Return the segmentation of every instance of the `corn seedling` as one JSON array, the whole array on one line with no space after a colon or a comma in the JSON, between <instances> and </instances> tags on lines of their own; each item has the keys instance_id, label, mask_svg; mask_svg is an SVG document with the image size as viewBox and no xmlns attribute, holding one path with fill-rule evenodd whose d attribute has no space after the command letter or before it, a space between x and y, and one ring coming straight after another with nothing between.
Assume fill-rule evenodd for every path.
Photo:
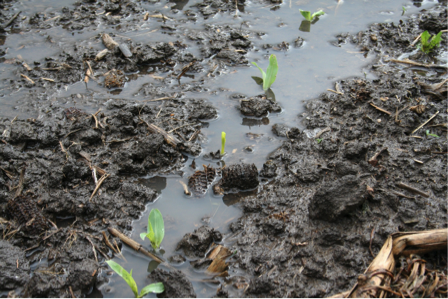
<instances>
[{"instance_id":1,"label":"corn seedling","mask_svg":"<svg viewBox=\"0 0 448 299\"><path fill-rule=\"evenodd\" d=\"M427 54L433 50L436 47L440 46L440 43L442 39L441 34L442 36L442 31L441 31L436 35L431 37L431 36L428 31L426 31L422 33L421 37L421 41L418 46L419 49L423 52Z\"/></svg>"},{"instance_id":2,"label":"corn seedling","mask_svg":"<svg viewBox=\"0 0 448 299\"><path fill-rule=\"evenodd\" d=\"M138 288L136 283L132 276L132 268L129 274L122 266L115 262L111 260L108 261L106 261L110 268L116 272L120 277L122 277L129 286L133 292L135 297L137 298L141 298L147 294L150 293L154 293L158 294L164 292L164 286L162 282L150 284L143 288L139 294L138 289Z\"/></svg>"},{"instance_id":3,"label":"corn seedling","mask_svg":"<svg viewBox=\"0 0 448 299\"><path fill-rule=\"evenodd\" d=\"M322 142L323 139L317 138L316 140L318 144Z\"/></svg>"},{"instance_id":4,"label":"corn seedling","mask_svg":"<svg viewBox=\"0 0 448 299\"><path fill-rule=\"evenodd\" d=\"M221 155L222 157L225 153L225 149L226 137L226 133L224 132L222 132L221 137L222 144L221 147Z\"/></svg>"},{"instance_id":5,"label":"corn seedling","mask_svg":"<svg viewBox=\"0 0 448 299\"><path fill-rule=\"evenodd\" d=\"M437 137L435 138L440 138L438 135L429 133L429 130L426 130L426 135L428 136Z\"/></svg>"},{"instance_id":6,"label":"corn seedling","mask_svg":"<svg viewBox=\"0 0 448 299\"><path fill-rule=\"evenodd\" d=\"M142 233L141 232L140 237L144 240L146 236L150 241L151 245L154 249L158 249L164 237L164 224L163 217L161 213L158 209L152 209L148 217L148 220L147 233Z\"/></svg>"},{"instance_id":7,"label":"corn seedling","mask_svg":"<svg viewBox=\"0 0 448 299\"><path fill-rule=\"evenodd\" d=\"M269 89L274 82L275 82L278 70L278 65L276 57L274 54L271 54L269 60L269 65L267 69L266 73L254 62L251 63L256 66L260 71L262 74L263 86L263 90L265 91Z\"/></svg>"},{"instance_id":8,"label":"corn seedling","mask_svg":"<svg viewBox=\"0 0 448 299\"><path fill-rule=\"evenodd\" d=\"M406 9L403 5L402 7L402 15L404 15L406 11Z\"/></svg>"},{"instance_id":9,"label":"corn seedling","mask_svg":"<svg viewBox=\"0 0 448 299\"><path fill-rule=\"evenodd\" d=\"M306 11L299 9L300 12L304 18L308 21L312 21L314 18L325 14L324 11L321 10L316 12L312 14L311 13L310 11Z\"/></svg>"}]
</instances>

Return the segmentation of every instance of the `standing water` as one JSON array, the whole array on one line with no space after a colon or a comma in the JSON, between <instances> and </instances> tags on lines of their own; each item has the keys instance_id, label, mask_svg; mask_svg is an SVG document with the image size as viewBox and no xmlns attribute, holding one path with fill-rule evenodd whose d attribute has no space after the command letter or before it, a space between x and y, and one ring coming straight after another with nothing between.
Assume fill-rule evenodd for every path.
<instances>
[{"instance_id":1,"label":"standing water","mask_svg":"<svg viewBox=\"0 0 448 299\"><path fill-rule=\"evenodd\" d=\"M276 100L282 108L281 112L258 118L244 117L237 108L240 95L249 97L262 94L264 90L250 78L261 74L253 65L230 67L213 77L201 72L193 77L181 77L181 84L201 85L201 91L189 91L184 94L188 98L205 98L218 109L219 116L201 131L206 137L202 144L203 151L199 157L186 156L185 167L179 172L136 178L136 182L158 190L159 197L133 225L132 238L148 247L148 240L143 241L138 237L146 228L149 211L153 208L159 209L164 216L166 232L162 246L163 258L176 254L176 245L184 235L205 224L218 230L224 235L229 234L229 224L237 220L241 213L237 203L244 196L244 192L224 196L215 196L210 191L203 197L186 196L181 182L186 183L195 170L190 167L193 160L200 170L203 165L220 166L241 163L253 163L260 169L271 151L279 146L283 139L274 135L271 130L273 123L301 127L301 119L306 101L329 89L334 89L334 82L353 76L373 78L364 68L375 57L367 56L353 45L346 44L338 45L336 35L347 32L354 34L376 22L397 22L407 16L432 5L437 1L405 1L381 0L377 1L355 0L350 1L322 0L316 1L298 0L280 1L238 1L238 10L218 13L205 19L201 18L181 24L184 29L200 30L207 25L236 25L245 30L261 33L252 42L255 48L246 55L249 62L254 61L262 68L267 69L269 54L276 54L279 70L276 81L272 87ZM129 30L116 25L113 29L101 22L96 29L71 32L59 27L53 27L47 30L37 29L23 32L18 28L13 28L1 38L6 53L2 59L0 78L0 116L36 117L35 110L25 105L23 99L29 96L29 88L13 89L9 86L10 78L20 76L13 64L18 55L26 62L43 61L47 57L61 54L61 45L89 44L94 37L103 32L112 32L136 42L159 41L176 41L177 37L158 29L164 24L161 19L152 19L137 30ZM91 103L78 108L94 111L98 109L96 103L103 99L119 99L146 100L144 96L138 93L142 85L149 82L156 86L164 84L156 76L166 77L168 73L159 73L156 68L149 77L144 71L136 73L123 89L110 91L92 82L87 86L82 80L74 84L62 85L39 96L39 101L55 101L68 107L76 105L76 99L83 97L91 98ZM73 1L40 0L36 1L18 1L13 7L22 13L19 17L46 14L48 20L64 8L74 5ZM139 5L146 11L159 13L173 20L202 3L198 0L169 2L168 0L143 2ZM133 269L133 275L140 289L148 283L147 276L153 265L149 259L124 246L123 253L126 260L124 267L128 270ZM215 295L217 286L200 280L207 278L207 274L195 272L188 261L177 268L190 276L198 297L210 297ZM109 284L99 288L103 297L129 297L130 292L125 282L117 276L112 276ZM314 12L322 9L326 13L305 32L301 26L303 19L298 9ZM206 159L204 154L217 151L221 146L221 131L227 132L226 154L221 161ZM187 40L191 52L200 58L200 51L194 41ZM172 92L180 91L178 82L174 80L168 87ZM123 260L115 260L123 265Z\"/></svg>"}]
</instances>

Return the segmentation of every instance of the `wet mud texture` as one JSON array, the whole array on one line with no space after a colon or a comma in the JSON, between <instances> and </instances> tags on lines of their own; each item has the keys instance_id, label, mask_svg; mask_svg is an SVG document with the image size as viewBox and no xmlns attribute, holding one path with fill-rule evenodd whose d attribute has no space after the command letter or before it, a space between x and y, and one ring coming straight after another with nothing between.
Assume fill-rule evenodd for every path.
<instances>
[{"instance_id":1,"label":"wet mud texture","mask_svg":"<svg viewBox=\"0 0 448 299\"><path fill-rule=\"evenodd\" d=\"M447 100L446 87L432 88L447 78L445 69L425 69L387 63L383 53L379 55L370 69L378 78L374 80L358 78L337 82L342 94L328 92L308 102L306 112L300 116L304 130L281 124L273 124L272 131L286 141L269 156L260 173L263 182L257 195L244 198L240 204L245 213L238 221L229 225L233 233L223 239L237 252L235 261L230 264L229 273L240 273L223 280L217 292L218 297L320 297L332 295L350 289L359 273L363 273L373 258L369 250L371 230L375 231L372 243L372 251L376 255L389 234L399 231L416 231L447 227L447 187L446 183L447 151ZM366 31L356 35L345 35L343 41L353 41L372 55L382 52L395 59L404 51L413 51L407 48L421 31L427 29L428 22L443 27L446 22L446 8L440 6L399 25L389 24L375 24ZM447 50L447 36L445 32L443 44L433 55ZM412 58L423 64L433 58L422 56ZM436 114L433 120L419 130L414 130ZM446 270L446 259L436 266ZM435 252L432 256L446 256L446 252ZM420 191L412 191L404 185L410 186ZM370 36L377 36L375 42Z\"/></svg>"},{"instance_id":2,"label":"wet mud texture","mask_svg":"<svg viewBox=\"0 0 448 299\"><path fill-rule=\"evenodd\" d=\"M24 13L13 22L9 29L21 32L47 31L51 29L64 30L74 33L81 32L98 32L89 38L71 43L47 32L46 43L59 51L55 54L36 61L26 61L20 57L11 58L7 63L16 65L13 81L7 78L8 92L25 88L30 90L29 98L21 99L18 106L24 113L33 113L48 99L48 95L61 89L68 85L84 81L87 88L103 88L104 93L120 94L126 83L146 75L151 76L163 84L146 83L136 94L151 98L170 97L192 91L197 92L206 91L202 81L219 75L228 71L228 66L240 66L249 64L245 54L254 48L250 39L259 38L263 33L249 31L247 24L223 25L206 24L203 29L192 29L184 24L194 24L198 18L203 18L202 7L210 5L203 3L176 15L175 19L163 18L157 10L146 11L139 2L120 0L112 3L101 1L80 1L72 6L46 13L37 13L31 16ZM172 42L152 40L144 43L136 42L125 36L132 32L147 30L148 22L156 30L169 35ZM81 96L76 100L79 105L101 104L108 100L104 96L94 97ZM213 11L223 13L231 8L235 9L234 2L206 1L213 2ZM115 42L115 46L107 46L103 41L104 34L108 34ZM5 22L14 15L11 11L1 11ZM184 83L183 76L196 78L195 83ZM0 60L7 53L8 49L0 46ZM98 31L99 24L109 29L103 32ZM226 11L223 6L229 6Z\"/></svg>"},{"instance_id":3,"label":"wet mud texture","mask_svg":"<svg viewBox=\"0 0 448 299\"><path fill-rule=\"evenodd\" d=\"M70 288L76 296L80 296L105 283L107 279L98 276L101 260L109 259L121 244L120 240L109 235L108 240L115 249L109 248L103 234L109 225L129 233L132 228L132 220L137 219L145 208L146 203L154 201L157 197L156 191L135 182L138 175L153 173L176 173L184 164L184 152L196 155L202 151L197 141L186 141L193 135L202 136L200 132L204 118L216 118L216 110L204 101L195 99L171 99L165 104L162 114L158 105L116 100L109 103L106 109L96 114L89 114L74 108L67 109L55 108L35 119L21 120L0 118L0 128L3 133L0 149L0 233L3 237L1 242L0 257L3 267L0 275L1 291L16 291L16 295L46 297L71 297ZM148 124L155 125L167 135L150 130ZM185 293L171 293L168 288L166 293L180 297ZM191 286L185 294L190 295L192 290ZM171 140L179 140L174 145Z\"/></svg>"}]
</instances>

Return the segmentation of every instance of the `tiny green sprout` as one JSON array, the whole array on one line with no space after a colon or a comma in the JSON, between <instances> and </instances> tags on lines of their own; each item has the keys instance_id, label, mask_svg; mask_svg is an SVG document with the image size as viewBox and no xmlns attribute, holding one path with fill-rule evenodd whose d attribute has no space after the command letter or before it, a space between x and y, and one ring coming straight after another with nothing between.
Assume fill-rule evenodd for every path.
<instances>
[{"instance_id":1,"label":"tiny green sprout","mask_svg":"<svg viewBox=\"0 0 448 299\"><path fill-rule=\"evenodd\" d=\"M428 136L437 137L435 138L440 138L438 135L429 133L429 130L426 130L426 135Z\"/></svg>"},{"instance_id":2,"label":"tiny green sprout","mask_svg":"<svg viewBox=\"0 0 448 299\"><path fill-rule=\"evenodd\" d=\"M154 249L158 249L164 237L164 224L163 217L161 213L158 209L152 209L148 217L148 220L147 233L142 233L141 232L140 237L144 240L146 236L150 241L151 245Z\"/></svg>"},{"instance_id":3,"label":"tiny green sprout","mask_svg":"<svg viewBox=\"0 0 448 299\"><path fill-rule=\"evenodd\" d=\"M136 283L132 276L132 268L129 274L122 266L115 262L111 260L108 261L106 261L110 268L116 272L120 277L122 277L129 286L133 292L135 297L137 298L141 298L149 293L154 293L158 294L163 293L165 289L163 283L161 282L155 283L148 285L142 289L140 293L138 292L138 288Z\"/></svg>"},{"instance_id":4,"label":"tiny green sprout","mask_svg":"<svg viewBox=\"0 0 448 299\"><path fill-rule=\"evenodd\" d=\"M311 13L310 11L305 11L301 9L299 9L299 10L302 15L307 21L311 21L316 17L318 17L325 14L324 11L320 10L312 14Z\"/></svg>"},{"instance_id":5,"label":"tiny green sprout","mask_svg":"<svg viewBox=\"0 0 448 299\"><path fill-rule=\"evenodd\" d=\"M317 138L316 140L318 144L322 142L323 139Z\"/></svg>"},{"instance_id":6,"label":"tiny green sprout","mask_svg":"<svg viewBox=\"0 0 448 299\"><path fill-rule=\"evenodd\" d=\"M419 49L423 52L427 54L428 54L436 47L440 46L440 43L442 39L442 32L441 30L438 34L431 37L430 32L426 31L421 34L421 41L418 46Z\"/></svg>"},{"instance_id":7,"label":"tiny green sprout","mask_svg":"<svg viewBox=\"0 0 448 299\"><path fill-rule=\"evenodd\" d=\"M221 143L222 141L221 150L221 155L222 157L225 153L225 148L226 138L226 134L227 133L223 132L221 134Z\"/></svg>"},{"instance_id":8,"label":"tiny green sprout","mask_svg":"<svg viewBox=\"0 0 448 299\"><path fill-rule=\"evenodd\" d=\"M269 64L266 73L254 62L251 63L256 66L260 71L262 74L263 86L263 90L265 91L269 89L274 82L275 82L278 70L278 65L276 57L274 54L271 54L269 60Z\"/></svg>"}]
</instances>

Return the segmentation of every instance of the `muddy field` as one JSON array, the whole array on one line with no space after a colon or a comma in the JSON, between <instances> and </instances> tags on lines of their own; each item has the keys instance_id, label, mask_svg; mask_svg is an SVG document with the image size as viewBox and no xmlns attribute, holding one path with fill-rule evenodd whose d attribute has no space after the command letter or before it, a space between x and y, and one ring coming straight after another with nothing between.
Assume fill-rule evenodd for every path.
<instances>
[{"instance_id":1,"label":"muddy field","mask_svg":"<svg viewBox=\"0 0 448 299\"><path fill-rule=\"evenodd\" d=\"M0 118L0 234L0 292L1 296L42 297L83 297L99 289L105 294L112 274L104 261L119 255L124 243L107 231L110 226L131 236L133 223L158 196L156 191L135 181L143 175L182 174L187 160L206 154L210 161L220 161L219 153L204 153L201 146L208 138L202 132L220 112L203 97L191 98L184 95L190 91L205 92L204 82L229 71L227 67L248 65L247 53L255 49L251 41L263 35L242 24L208 26L203 30L186 29L183 24L225 12L233 14L235 3L208 0L183 12L175 22L154 11L145 15L140 2L125 1L85 1L63 9L56 15L37 14L25 17L12 9L13 2L1 2L0 19L3 30L48 30L59 26L70 32L92 30L100 26L113 26L117 32L108 36L100 34L74 47L59 42L60 53L35 62L17 59L11 61L20 80L10 80L11 91L29 91L29 97L18 105L21 112L36 116L28 118ZM269 123L269 114L281 111L282 106L263 95L235 95L241 115L268 124L283 143L269 155L261 170L251 163L227 165L222 169L195 167L199 171L190 180L189 188L195 197L211 191L220 196L251 190L236 200L244 215L229 225L231 232L224 235L205 220L203 226L178 240L177 253L166 257L170 266L161 266L149 274L147 282L164 281L166 290L161 297L195 297L198 291L193 288L191 272L174 270L187 262L190 268L202 273L216 266L210 254L217 248L226 248L225 262L204 281L215 287L217 297L321 297L334 295L351 288L390 234L399 231L416 231L447 227L447 67L434 59L447 51L448 35L444 32L441 46L429 55L413 54L410 59L425 66L400 64L390 59L412 51L414 39L425 29L433 35L446 28L447 11L445 0L438 5L399 23L374 24L364 31L340 34L333 39L334 47L352 43L358 50L376 57L368 69L377 79L359 77L335 82L335 89L307 102L305 113L297 116L303 128ZM54 100L45 95L80 81L119 93L126 82L131 82L137 72L151 74L156 71L165 75L156 77L164 85L144 84L137 94L146 96L147 102L129 99L113 100L103 96L74 95L70 98ZM144 44L125 39L118 33L142 27L146 19L152 18L175 42L153 41ZM429 268L447 269L446 250L426 256ZM183 77L196 76L196 83L181 83ZM71 107L73 102L88 109ZM180 81L174 91L171 82ZM172 9L181 9L179 1ZM265 45L269 48L283 45Z\"/></svg>"}]
</instances>

